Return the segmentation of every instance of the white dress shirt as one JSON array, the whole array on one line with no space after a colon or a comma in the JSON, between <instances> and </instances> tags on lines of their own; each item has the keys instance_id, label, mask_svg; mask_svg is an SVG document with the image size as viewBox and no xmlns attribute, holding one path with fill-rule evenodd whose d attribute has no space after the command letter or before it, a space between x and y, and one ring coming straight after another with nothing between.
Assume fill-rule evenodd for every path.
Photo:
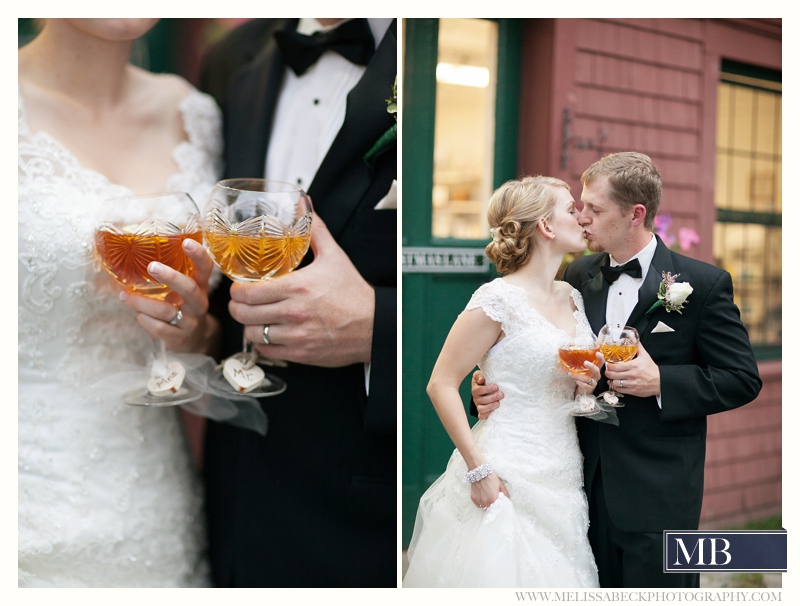
<instances>
[{"instance_id":1,"label":"white dress shirt","mask_svg":"<svg viewBox=\"0 0 800 606\"><path fill-rule=\"evenodd\" d=\"M366 70L365 66L355 65L334 51L325 51L314 65L308 68L301 76L297 76L291 68L287 67L280 92L266 157L265 178L299 185L307 191L344 122L347 96L356 85ZM328 31L345 23L349 18L331 26L323 26L314 18L303 18L298 22L297 32L311 36L315 31ZM391 18L368 19L377 50L392 22ZM365 363L365 376L367 395L369 391L370 363Z\"/></svg>"},{"instance_id":2,"label":"white dress shirt","mask_svg":"<svg viewBox=\"0 0 800 606\"><path fill-rule=\"evenodd\" d=\"M638 259L641 266L642 273L641 278L635 278L623 272L615 282L609 286L606 308L606 322L612 329L621 329L626 325L627 321L638 302L639 289L644 282L651 264L657 245L657 240L652 234L649 243L632 258ZM610 266L614 267L621 264L610 256ZM659 393L656 400L661 408L661 397Z\"/></svg>"},{"instance_id":3,"label":"white dress shirt","mask_svg":"<svg viewBox=\"0 0 800 606\"><path fill-rule=\"evenodd\" d=\"M268 145L264 178L297 184L307 191L328 151L344 122L347 96L366 71L366 66L355 65L334 51L325 51L316 63L299 77L287 66L274 118L271 139ZM339 26L347 19L328 27L323 26L315 19L304 18L299 21L297 32L310 35L317 31L327 31ZM377 49L392 22L392 18L368 19Z\"/></svg>"},{"instance_id":4,"label":"white dress shirt","mask_svg":"<svg viewBox=\"0 0 800 606\"><path fill-rule=\"evenodd\" d=\"M636 278L624 273L620 275L617 281L609 286L606 309L606 323L613 328L620 328L624 327L638 301L638 292L645 279L654 255L657 243L655 237L651 236L650 242L631 259L638 259L641 266L642 273L641 278ZM615 267L621 264L610 256L610 266Z\"/></svg>"}]
</instances>

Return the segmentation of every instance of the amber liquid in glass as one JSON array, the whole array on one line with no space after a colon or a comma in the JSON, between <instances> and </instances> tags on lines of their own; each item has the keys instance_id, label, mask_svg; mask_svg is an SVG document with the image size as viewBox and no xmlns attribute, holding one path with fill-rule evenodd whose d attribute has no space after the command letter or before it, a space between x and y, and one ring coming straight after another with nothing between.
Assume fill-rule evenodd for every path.
<instances>
[{"instance_id":1,"label":"amber liquid in glass","mask_svg":"<svg viewBox=\"0 0 800 606\"><path fill-rule=\"evenodd\" d=\"M163 300L169 292L169 288L149 275L147 268L152 261L157 261L191 277L194 271L194 265L182 250L182 242L189 237L202 245L202 233L198 231L189 233L172 235L139 235L131 233L115 233L99 229L95 234L96 247L106 271L125 289L154 299Z\"/></svg>"},{"instance_id":2,"label":"amber liquid in glass","mask_svg":"<svg viewBox=\"0 0 800 606\"><path fill-rule=\"evenodd\" d=\"M639 347L635 344L631 345L607 345L603 344L600 348L606 361L613 363L626 362L631 360L635 357Z\"/></svg>"},{"instance_id":3,"label":"amber liquid in glass","mask_svg":"<svg viewBox=\"0 0 800 606\"><path fill-rule=\"evenodd\" d=\"M584 362L588 361L594 364L597 364L596 354L599 350L595 347L590 348L582 347L584 348L577 347L575 348L560 348L558 353L561 364L569 371L574 373L583 375L590 374L591 371L584 366Z\"/></svg>"},{"instance_id":4,"label":"amber liquid in glass","mask_svg":"<svg viewBox=\"0 0 800 606\"><path fill-rule=\"evenodd\" d=\"M299 264L309 247L311 234L274 236L243 236L236 234L223 234L205 231L207 249L224 274L236 282L252 282L280 276L289 273Z\"/></svg>"}]
</instances>

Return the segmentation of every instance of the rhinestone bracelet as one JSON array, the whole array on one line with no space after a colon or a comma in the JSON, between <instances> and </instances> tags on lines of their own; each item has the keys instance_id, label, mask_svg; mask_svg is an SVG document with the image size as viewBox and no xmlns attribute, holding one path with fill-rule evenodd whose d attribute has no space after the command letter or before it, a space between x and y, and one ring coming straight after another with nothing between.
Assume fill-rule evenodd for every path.
<instances>
[{"instance_id":1,"label":"rhinestone bracelet","mask_svg":"<svg viewBox=\"0 0 800 606\"><path fill-rule=\"evenodd\" d=\"M475 483L485 478L495 471L494 470L491 464L487 462L479 466L472 470L467 471L464 476L466 482Z\"/></svg>"}]
</instances>

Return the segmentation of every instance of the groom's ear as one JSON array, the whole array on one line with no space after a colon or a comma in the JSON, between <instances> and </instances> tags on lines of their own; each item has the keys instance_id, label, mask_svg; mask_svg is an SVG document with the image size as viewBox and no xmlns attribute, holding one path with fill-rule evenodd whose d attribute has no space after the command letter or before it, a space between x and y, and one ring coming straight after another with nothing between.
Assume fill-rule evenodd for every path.
<instances>
[{"instance_id":1,"label":"groom's ear","mask_svg":"<svg viewBox=\"0 0 800 606\"><path fill-rule=\"evenodd\" d=\"M632 207L633 215L631 223L632 226L637 227L643 223L644 223L646 216L646 208L641 204L637 204Z\"/></svg>"}]
</instances>

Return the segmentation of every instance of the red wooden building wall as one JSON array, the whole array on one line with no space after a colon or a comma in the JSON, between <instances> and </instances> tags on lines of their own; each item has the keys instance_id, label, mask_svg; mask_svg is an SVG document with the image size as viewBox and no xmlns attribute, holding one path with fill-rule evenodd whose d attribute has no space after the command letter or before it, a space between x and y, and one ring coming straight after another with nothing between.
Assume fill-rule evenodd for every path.
<instances>
[{"instance_id":1,"label":"red wooden building wall","mask_svg":"<svg viewBox=\"0 0 800 606\"><path fill-rule=\"evenodd\" d=\"M519 167L520 174L550 174L569 181L577 200L581 190L579 178L584 168L606 153L631 149L649 154L659 168L664 183L661 211L671 213L673 234L682 226L696 229L701 242L686 254L712 263L717 90L722 58L777 70L781 69L781 19L714 20L710 19L532 19L525 22L521 76ZM742 409L710 417L704 504L701 525L721 529L781 512L781 360L760 363L764 387L758 399Z\"/></svg>"}]
</instances>

